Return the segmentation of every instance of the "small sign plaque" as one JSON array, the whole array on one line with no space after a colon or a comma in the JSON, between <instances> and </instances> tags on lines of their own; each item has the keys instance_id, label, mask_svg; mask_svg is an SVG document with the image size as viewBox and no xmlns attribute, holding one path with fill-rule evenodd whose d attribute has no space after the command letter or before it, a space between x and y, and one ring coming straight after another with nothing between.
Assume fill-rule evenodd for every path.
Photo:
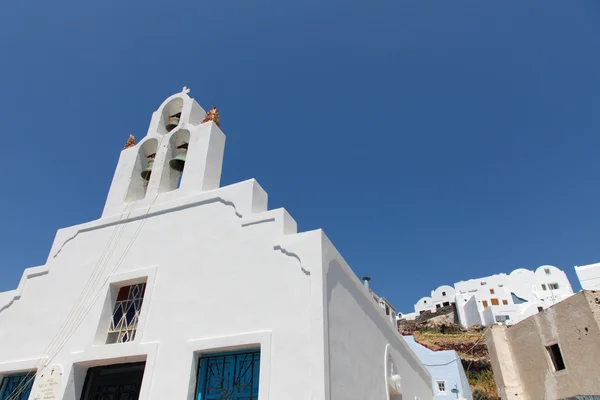
<instances>
[{"instance_id":1,"label":"small sign plaque","mask_svg":"<svg viewBox=\"0 0 600 400\"><path fill-rule=\"evenodd\" d=\"M61 365L55 364L57 365L51 365L46 368L38 379L32 391L30 399L35 400L55 400L59 399L59 395L63 371Z\"/></svg>"}]
</instances>

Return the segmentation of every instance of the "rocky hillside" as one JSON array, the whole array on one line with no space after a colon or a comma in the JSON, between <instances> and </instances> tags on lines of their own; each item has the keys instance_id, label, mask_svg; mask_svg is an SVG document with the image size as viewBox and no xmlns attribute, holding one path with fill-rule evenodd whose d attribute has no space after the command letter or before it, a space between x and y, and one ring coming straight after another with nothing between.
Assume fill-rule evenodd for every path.
<instances>
[{"instance_id":1,"label":"rocky hillside","mask_svg":"<svg viewBox=\"0 0 600 400\"><path fill-rule=\"evenodd\" d=\"M467 329L461 328L457 323L453 307L449 306L438 310L435 314L425 312L413 321L400 320L398 324L399 331L404 335L414 335L416 341L431 350L456 350L461 360L476 400L493 399L498 399L496 388L484 336L485 332L485 327L478 326Z\"/></svg>"}]
</instances>

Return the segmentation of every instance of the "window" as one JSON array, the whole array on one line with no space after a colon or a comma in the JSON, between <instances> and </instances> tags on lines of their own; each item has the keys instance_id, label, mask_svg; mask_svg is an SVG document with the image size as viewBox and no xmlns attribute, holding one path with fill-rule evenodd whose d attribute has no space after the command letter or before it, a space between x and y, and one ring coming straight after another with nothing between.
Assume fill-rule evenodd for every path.
<instances>
[{"instance_id":1,"label":"window","mask_svg":"<svg viewBox=\"0 0 600 400\"><path fill-rule=\"evenodd\" d=\"M446 292L442 292L442 296L445 297L446 296Z\"/></svg>"},{"instance_id":2,"label":"window","mask_svg":"<svg viewBox=\"0 0 600 400\"><path fill-rule=\"evenodd\" d=\"M437 386L438 392L443 393L447 392L446 391L446 385L445 387L446 382L444 381L437 381Z\"/></svg>"},{"instance_id":3,"label":"window","mask_svg":"<svg viewBox=\"0 0 600 400\"><path fill-rule=\"evenodd\" d=\"M548 290L547 289L547 288L546 284L542 284L541 286L544 291Z\"/></svg>"},{"instance_id":4,"label":"window","mask_svg":"<svg viewBox=\"0 0 600 400\"><path fill-rule=\"evenodd\" d=\"M558 283L551 283L548 285L551 290L558 290L559 288L559 287Z\"/></svg>"},{"instance_id":5,"label":"window","mask_svg":"<svg viewBox=\"0 0 600 400\"><path fill-rule=\"evenodd\" d=\"M441 305L440 304L436 304L436 309L442 308L441 307Z\"/></svg>"},{"instance_id":6,"label":"window","mask_svg":"<svg viewBox=\"0 0 600 400\"><path fill-rule=\"evenodd\" d=\"M260 350L253 350L251 351L246 351L216 354L201 356L199 364L197 394L196 398L204 400L239 399L248 400L258 400L260 360Z\"/></svg>"},{"instance_id":7,"label":"window","mask_svg":"<svg viewBox=\"0 0 600 400\"><path fill-rule=\"evenodd\" d=\"M424 304L427 304L427 300L424 300Z\"/></svg>"},{"instance_id":8,"label":"window","mask_svg":"<svg viewBox=\"0 0 600 400\"><path fill-rule=\"evenodd\" d=\"M135 399L139 398L143 375L145 367L145 362L137 363L120 364L88 368L81 399L84 400L92 400L101 399L106 400Z\"/></svg>"},{"instance_id":9,"label":"window","mask_svg":"<svg viewBox=\"0 0 600 400\"><path fill-rule=\"evenodd\" d=\"M385 305L385 309L386 315L388 315L389 317L390 313L390 309L388 305Z\"/></svg>"},{"instance_id":10,"label":"window","mask_svg":"<svg viewBox=\"0 0 600 400\"><path fill-rule=\"evenodd\" d=\"M547 346L546 348L553 365L554 369L554 371L558 371L563 370L566 368L564 363L560 349L558 344L553 344L555 345Z\"/></svg>"},{"instance_id":11,"label":"window","mask_svg":"<svg viewBox=\"0 0 600 400\"><path fill-rule=\"evenodd\" d=\"M448 302L444 302L443 305L445 307L449 306L451 304Z\"/></svg>"},{"instance_id":12,"label":"window","mask_svg":"<svg viewBox=\"0 0 600 400\"><path fill-rule=\"evenodd\" d=\"M486 300L482 301L482 302L484 309L487 309L488 307L488 302Z\"/></svg>"},{"instance_id":13,"label":"window","mask_svg":"<svg viewBox=\"0 0 600 400\"><path fill-rule=\"evenodd\" d=\"M542 312L543 311L543 307L542 306L538 306L537 308L538 312Z\"/></svg>"},{"instance_id":14,"label":"window","mask_svg":"<svg viewBox=\"0 0 600 400\"><path fill-rule=\"evenodd\" d=\"M502 300L502 304L504 305L508 305L508 300Z\"/></svg>"},{"instance_id":15,"label":"window","mask_svg":"<svg viewBox=\"0 0 600 400\"><path fill-rule=\"evenodd\" d=\"M27 373L21 373L8 375L3 378L0 387L0 400L27 400L30 394L35 376L35 372L29 372Z\"/></svg>"},{"instance_id":16,"label":"window","mask_svg":"<svg viewBox=\"0 0 600 400\"><path fill-rule=\"evenodd\" d=\"M107 343L120 343L133 341L135 337L138 322L146 286L146 282L122 287L119 290L113 311L107 339Z\"/></svg>"},{"instance_id":17,"label":"window","mask_svg":"<svg viewBox=\"0 0 600 400\"><path fill-rule=\"evenodd\" d=\"M498 306L499 304L499 300L496 298L491 298L491 304L494 306Z\"/></svg>"},{"instance_id":18,"label":"window","mask_svg":"<svg viewBox=\"0 0 600 400\"><path fill-rule=\"evenodd\" d=\"M494 289L490 289L490 294L493 294L491 295L495 294L495 293Z\"/></svg>"},{"instance_id":19,"label":"window","mask_svg":"<svg viewBox=\"0 0 600 400\"><path fill-rule=\"evenodd\" d=\"M544 270L547 275L550 275L551 273L549 268L545 268Z\"/></svg>"},{"instance_id":20,"label":"window","mask_svg":"<svg viewBox=\"0 0 600 400\"><path fill-rule=\"evenodd\" d=\"M503 323L511 319L509 315L496 315L495 318L496 322L501 323Z\"/></svg>"},{"instance_id":21,"label":"window","mask_svg":"<svg viewBox=\"0 0 600 400\"><path fill-rule=\"evenodd\" d=\"M486 281L482 281L481 280L480 285L484 286L482 285L486 285Z\"/></svg>"}]
</instances>

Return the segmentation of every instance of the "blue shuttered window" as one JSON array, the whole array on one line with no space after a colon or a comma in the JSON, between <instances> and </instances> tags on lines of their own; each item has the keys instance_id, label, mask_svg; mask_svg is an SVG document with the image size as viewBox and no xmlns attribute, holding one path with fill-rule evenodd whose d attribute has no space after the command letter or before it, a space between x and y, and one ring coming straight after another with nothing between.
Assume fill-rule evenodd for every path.
<instances>
[{"instance_id":1,"label":"blue shuttered window","mask_svg":"<svg viewBox=\"0 0 600 400\"><path fill-rule=\"evenodd\" d=\"M33 371L28 373L22 373L9 375L4 377L0 386L0 400L28 400L32 387L35 373Z\"/></svg>"},{"instance_id":2,"label":"blue shuttered window","mask_svg":"<svg viewBox=\"0 0 600 400\"><path fill-rule=\"evenodd\" d=\"M200 359L198 376L197 400L258 400L260 354L259 350L225 353L202 356Z\"/></svg>"}]
</instances>

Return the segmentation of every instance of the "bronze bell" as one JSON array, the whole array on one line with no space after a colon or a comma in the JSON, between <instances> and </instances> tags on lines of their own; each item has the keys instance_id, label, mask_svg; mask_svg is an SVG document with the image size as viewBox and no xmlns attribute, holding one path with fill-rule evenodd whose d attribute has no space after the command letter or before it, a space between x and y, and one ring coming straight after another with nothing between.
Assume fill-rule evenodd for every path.
<instances>
[{"instance_id":1,"label":"bronze bell","mask_svg":"<svg viewBox=\"0 0 600 400\"><path fill-rule=\"evenodd\" d=\"M177 171L182 172L184 169L187 153L188 147L188 143L184 143L179 146L176 148L180 150L179 151L177 155L169 161L169 164L171 168Z\"/></svg>"},{"instance_id":2,"label":"bronze bell","mask_svg":"<svg viewBox=\"0 0 600 400\"><path fill-rule=\"evenodd\" d=\"M147 167L142 171L141 176L145 181L149 181L150 179L155 157L156 154L151 154L147 156Z\"/></svg>"},{"instance_id":3,"label":"bronze bell","mask_svg":"<svg viewBox=\"0 0 600 400\"><path fill-rule=\"evenodd\" d=\"M168 118L168 123L166 127L167 131L171 131L176 127L177 127L180 121L181 113L178 113L173 115Z\"/></svg>"}]
</instances>

